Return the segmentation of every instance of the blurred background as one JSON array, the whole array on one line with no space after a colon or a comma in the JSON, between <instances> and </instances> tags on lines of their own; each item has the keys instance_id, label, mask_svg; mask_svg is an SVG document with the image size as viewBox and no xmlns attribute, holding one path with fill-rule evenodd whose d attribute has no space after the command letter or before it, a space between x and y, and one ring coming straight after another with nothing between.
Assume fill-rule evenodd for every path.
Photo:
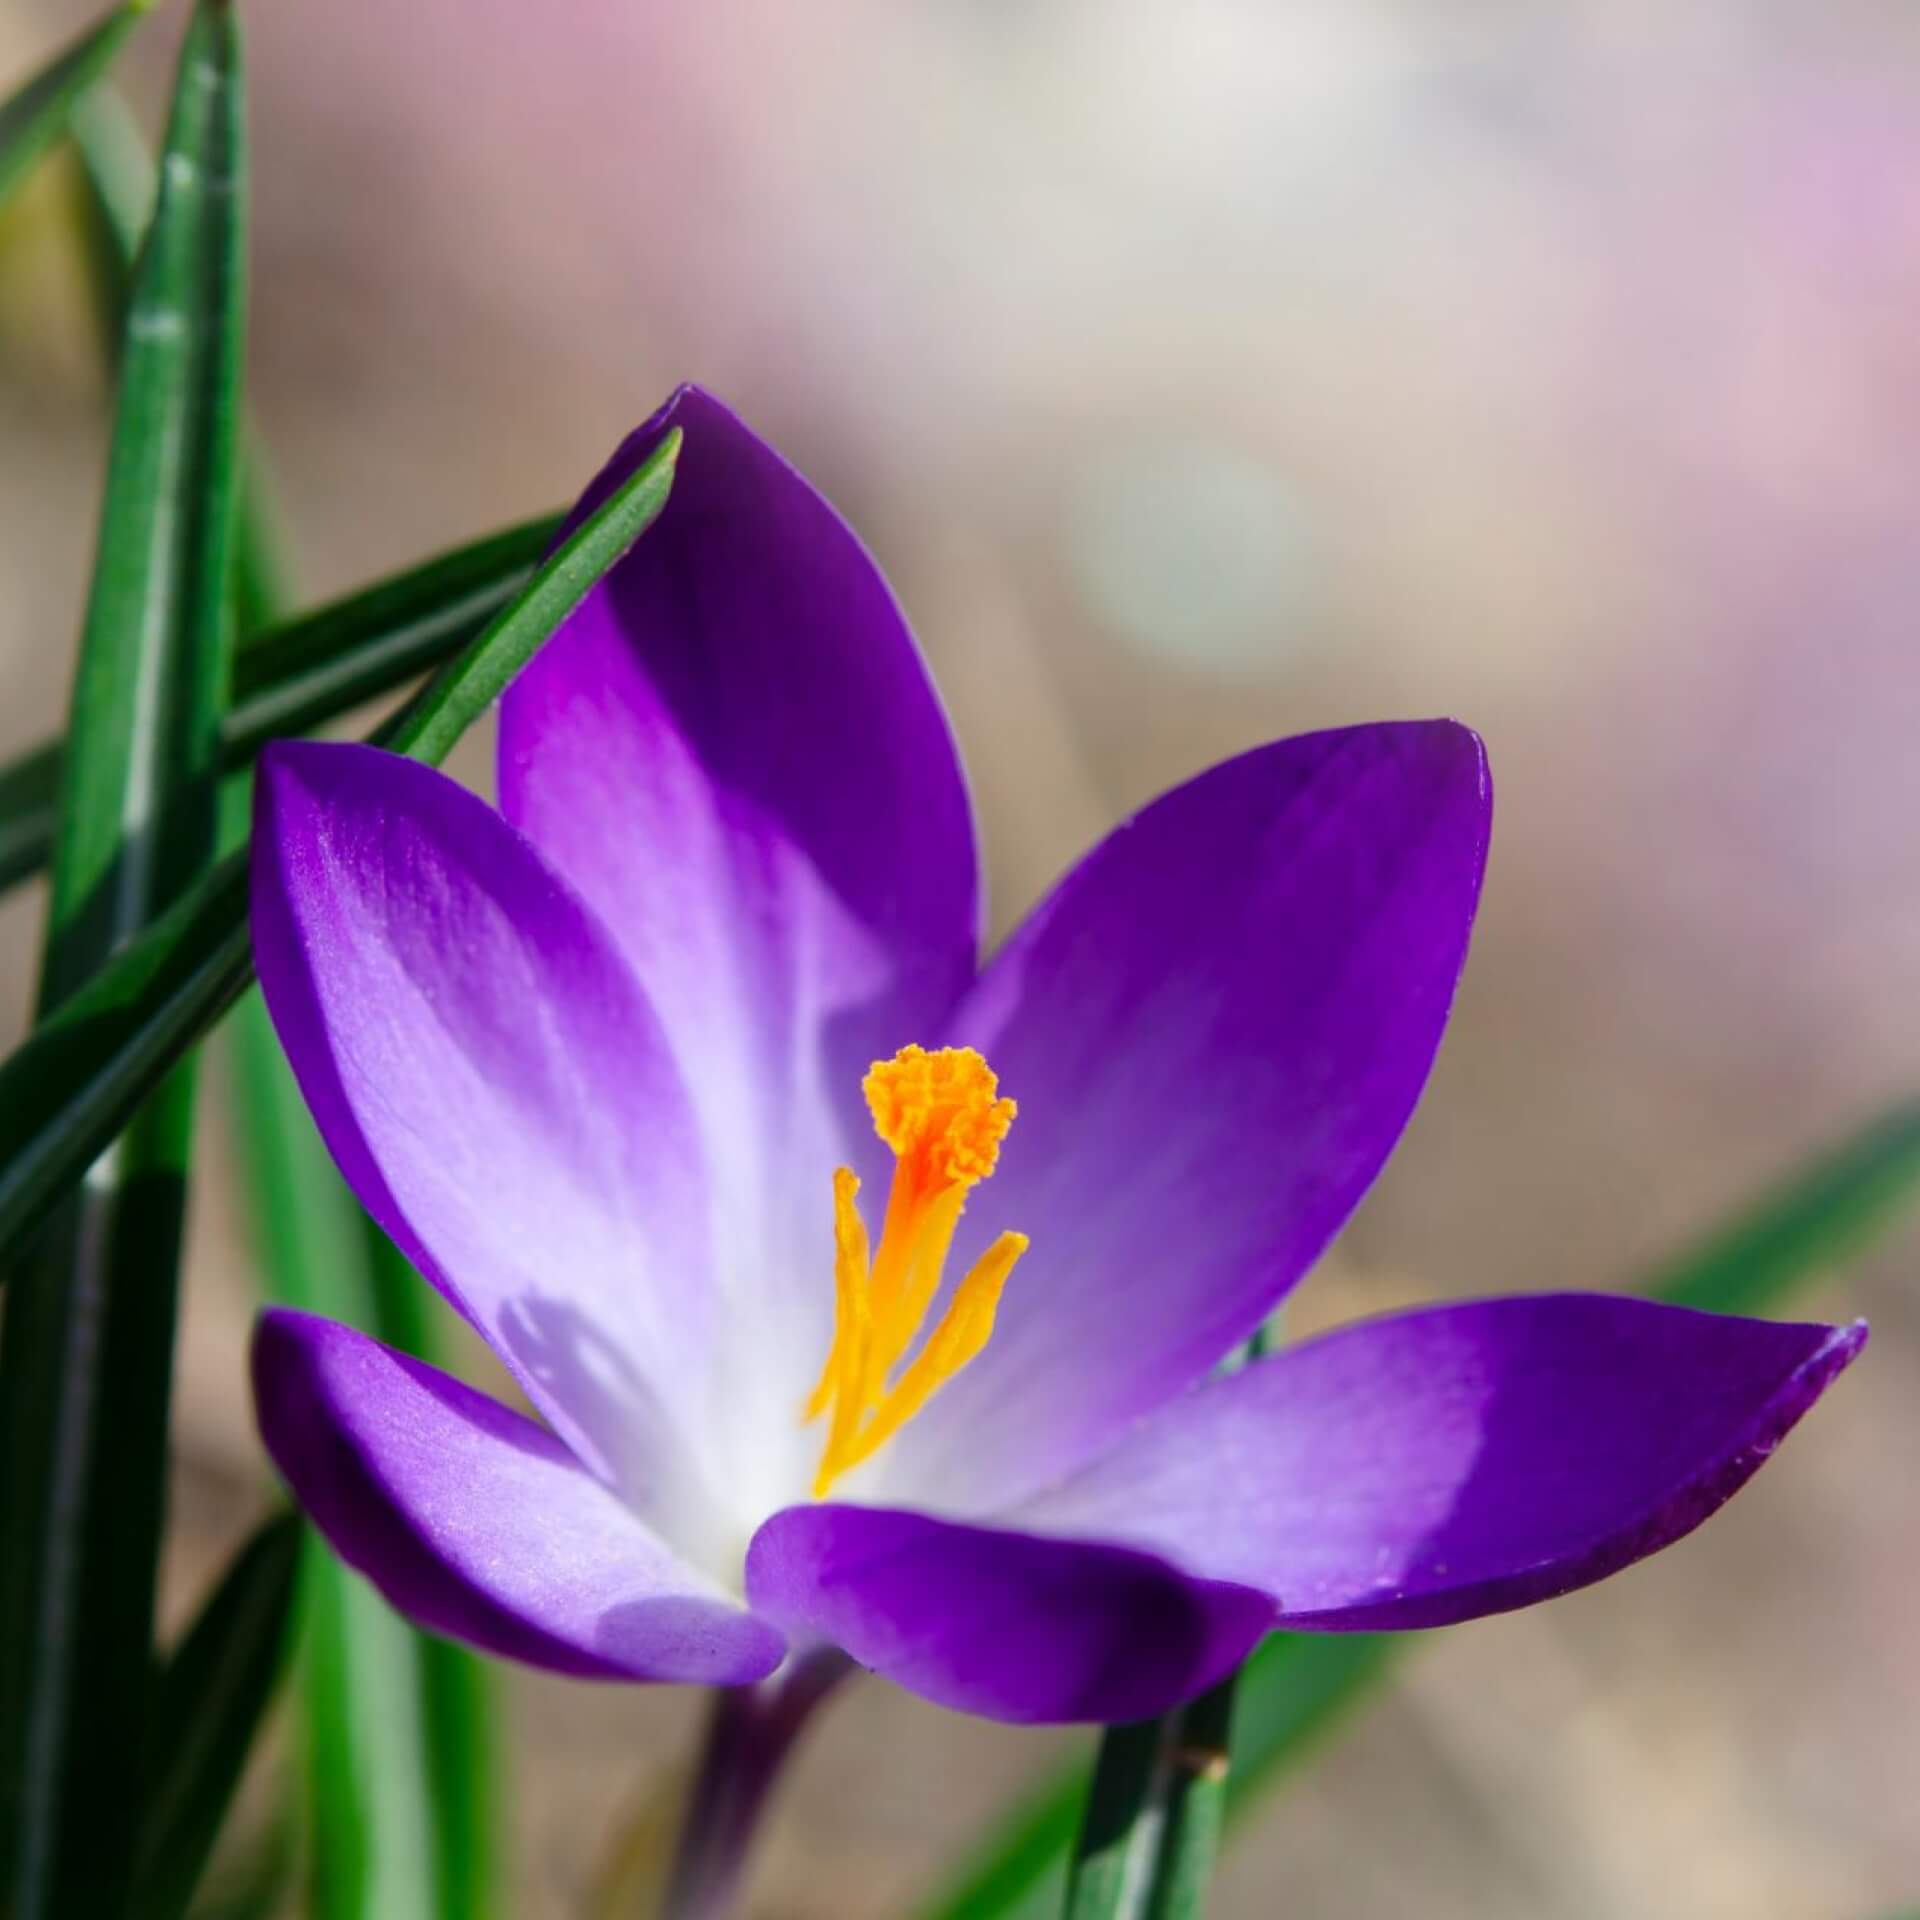
<instances>
[{"instance_id":1,"label":"blurred background","mask_svg":"<svg viewBox=\"0 0 1920 1920\"><path fill-rule=\"evenodd\" d=\"M1920 1083L1920 14L1894 0L705 0L339 0L253 9L254 396L303 591L324 596L571 494L678 378L714 386L828 490L881 556L933 660L973 771L1002 929L1091 837L1162 786L1262 737L1367 718L1451 712L1487 735L1499 794L1491 880L1461 1003L1429 1095L1399 1155L1293 1316L1301 1328L1430 1296L1627 1283L1802 1155ZM1221 1919L1864 1920L1920 1893L1920 1648L1912 1462L1920 1455L1920 1236L1909 1230L1809 1309L1875 1320L1872 1352L1743 1498L1688 1544L1584 1596L1446 1634L1235 1842L1216 1894ZM54 181L0 226L0 754L53 729L65 699L103 461L105 396ZM830 1711L794 1775L753 1884L760 1920L897 1915L991 1813L1075 1743L946 1716L873 1684ZM513 1676L516 1856L524 1915L569 1913L619 1815L689 1735L692 1699ZM256 1279L242 1222L216 1175L197 1188L178 1401L169 1618L178 1618L264 1502L241 1365ZM0 80L9 83L96 11L92 0L0 0ZM0 908L0 1040L25 1028L38 898ZM130 84L150 119L165 86L178 10L137 43Z\"/></svg>"}]
</instances>

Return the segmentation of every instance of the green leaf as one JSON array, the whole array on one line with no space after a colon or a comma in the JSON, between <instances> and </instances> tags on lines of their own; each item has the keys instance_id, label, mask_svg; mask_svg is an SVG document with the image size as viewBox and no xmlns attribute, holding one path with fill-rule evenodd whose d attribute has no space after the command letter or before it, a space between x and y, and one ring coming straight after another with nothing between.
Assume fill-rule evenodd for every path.
<instances>
[{"instance_id":1,"label":"green leaf","mask_svg":"<svg viewBox=\"0 0 1920 1920\"><path fill-rule=\"evenodd\" d=\"M391 751L437 766L467 730L501 695L534 654L657 517L666 503L684 435L672 428L646 462L558 548L554 550L477 643L456 656L391 723L377 730L380 743Z\"/></svg>"},{"instance_id":2,"label":"green leaf","mask_svg":"<svg viewBox=\"0 0 1920 1920\"><path fill-rule=\"evenodd\" d=\"M268 739L311 730L441 664L473 640L528 579L559 529L558 516L543 516L464 546L293 621L263 630L239 648L234 668L234 699L222 731L222 764L231 771L248 765ZM0 890L30 875L48 856L57 810L61 744L50 740L0 770Z\"/></svg>"},{"instance_id":3,"label":"green leaf","mask_svg":"<svg viewBox=\"0 0 1920 1920\"><path fill-rule=\"evenodd\" d=\"M117 88L110 83L95 86L75 103L70 131L80 166L80 221L101 354L104 364L117 369L138 258L154 205L157 183L155 163L143 134Z\"/></svg>"},{"instance_id":4,"label":"green leaf","mask_svg":"<svg viewBox=\"0 0 1920 1920\"><path fill-rule=\"evenodd\" d=\"M0 1257L38 1224L147 1095L242 992L250 976L245 859L235 854L216 867L146 933L138 936L0 1065ZM377 738L432 765L656 517L666 502L682 436L675 429L649 458L541 567L502 613Z\"/></svg>"},{"instance_id":5,"label":"green leaf","mask_svg":"<svg viewBox=\"0 0 1920 1920\"><path fill-rule=\"evenodd\" d=\"M192 1110L192 1080L185 1070L155 1082L88 1146L100 1157L12 1287L0 1360L0 1822L0 1908L13 1920L118 1912L130 1891L162 1501L177 1261ZM71 712L40 1001L42 1016L80 998L107 958L185 891L212 855L227 658L225 599L230 556L242 317L243 156L237 31L225 6L202 4L187 27L168 132L163 184L133 289L96 558Z\"/></svg>"},{"instance_id":6,"label":"green leaf","mask_svg":"<svg viewBox=\"0 0 1920 1920\"><path fill-rule=\"evenodd\" d=\"M229 767L245 765L270 738L306 732L430 669L438 667L472 643L526 585L559 531L560 518L549 514L470 543L284 625L263 631L253 643L242 648L236 664L236 698L225 740Z\"/></svg>"},{"instance_id":7,"label":"green leaf","mask_svg":"<svg viewBox=\"0 0 1920 1920\"><path fill-rule=\"evenodd\" d=\"M297 1840L290 1817L280 1813L254 1832L219 1850L188 1910L188 1920L286 1920L295 1910L287 1899L293 1876Z\"/></svg>"},{"instance_id":8,"label":"green leaf","mask_svg":"<svg viewBox=\"0 0 1920 1920\"><path fill-rule=\"evenodd\" d=\"M117 361L126 310L155 187L155 169L144 138L121 97L111 85L93 88L76 105L71 129L82 166L84 235L104 353L109 362ZM243 455L237 495L233 566L229 589L236 631L243 640L270 622L271 610L289 604L282 544L258 460Z\"/></svg>"},{"instance_id":9,"label":"green leaf","mask_svg":"<svg viewBox=\"0 0 1920 1920\"><path fill-rule=\"evenodd\" d=\"M12 1256L176 1063L243 989L248 980L247 875L243 857L225 860L28 1036L0 1067L0 1256Z\"/></svg>"},{"instance_id":10,"label":"green leaf","mask_svg":"<svg viewBox=\"0 0 1920 1920\"><path fill-rule=\"evenodd\" d=\"M420 1664L428 1766L428 1798L435 1817L440 1913L444 1920L500 1920L508 1911L508 1868L502 1783L504 1750L496 1676L487 1662L460 1645L413 1631L412 1644Z\"/></svg>"},{"instance_id":11,"label":"green leaf","mask_svg":"<svg viewBox=\"0 0 1920 1920\"><path fill-rule=\"evenodd\" d=\"M42 1005L51 1008L87 979L115 944L147 921L204 865L213 845L220 727L228 685L226 591L231 562L238 398L244 320L242 150L237 33L229 9L200 6L183 52L161 196L128 311L124 361L96 558L72 706L51 910L54 933Z\"/></svg>"},{"instance_id":12,"label":"green leaf","mask_svg":"<svg viewBox=\"0 0 1920 1920\"><path fill-rule=\"evenodd\" d=\"M244 691L246 645L279 620L294 600L290 587L291 569L280 518L272 507L265 464L250 430L243 437L232 573L229 584L230 603L236 634L243 648L235 664L235 699Z\"/></svg>"},{"instance_id":13,"label":"green leaf","mask_svg":"<svg viewBox=\"0 0 1920 1920\"><path fill-rule=\"evenodd\" d=\"M1656 1272L1646 1290L1674 1305L1748 1315L1768 1311L1787 1291L1853 1258L1911 1202L1920 1174L1920 1100L1898 1105L1838 1147L1789 1177L1763 1199Z\"/></svg>"},{"instance_id":14,"label":"green leaf","mask_svg":"<svg viewBox=\"0 0 1920 1920\"><path fill-rule=\"evenodd\" d=\"M304 1530L299 1515L282 1513L264 1523L234 1561L161 1675L149 1734L131 1920L177 1920L188 1908L284 1664Z\"/></svg>"},{"instance_id":15,"label":"green leaf","mask_svg":"<svg viewBox=\"0 0 1920 1920\"><path fill-rule=\"evenodd\" d=\"M1920 1103L1904 1102L1874 1119L1838 1147L1789 1175L1748 1209L1657 1270L1642 1290L1670 1304L1753 1315L1777 1309L1792 1292L1861 1252L1873 1235L1888 1228L1920 1193ZM1232 1711L1231 1763L1219 1810L1229 1828L1385 1677L1392 1661L1422 1635L1275 1635L1263 1642L1239 1673ZM1138 1764L1141 1741L1130 1737L1125 1754L1134 1764L1110 1769L1109 1796L1093 1834L1103 1872L1082 1882L1081 1894L1134 1891L1153 1920L1196 1914L1215 1808L1201 1804L1198 1830L1192 1825L1192 1781L1182 1788L1177 1765L1143 1773ZM1090 1809L1090 1772L1083 1767L1062 1770L1004 1820L953 1882L918 1912L921 1920L1035 1920L1058 1911L1075 1840ZM1151 1829L1153 1870L1128 1880L1110 1869L1128 1853L1120 1795L1130 1791ZM1071 1914L1130 1911L1086 1904Z\"/></svg>"},{"instance_id":16,"label":"green leaf","mask_svg":"<svg viewBox=\"0 0 1920 1920\"><path fill-rule=\"evenodd\" d=\"M410 1629L315 1538L302 1573L305 1626L301 1666L312 1856L311 1920L394 1914L422 1920L437 1911L429 1776L420 1708L422 1692ZM335 1171L305 1108L258 994L251 993L226 1027L235 1079L237 1133L263 1275L282 1302L344 1320L388 1337L359 1210Z\"/></svg>"},{"instance_id":17,"label":"green leaf","mask_svg":"<svg viewBox=\"0 0 1920 1920\"><path fill-rule=\"evenodd\" d=\"M57 744L49 742L32 749L0 769L0 889L8 888L42 868L49 857L57 812L61 757Z\"/></svg>"},{"instance_id":18,"label":"green leaf","mask_svg":"<svg viewBox=\"0 0 1920 1920\"><path fill-rule=\"evenodd\" d=\"M67 130L77 102L106 72L139 19L151 9L152 0L129 0L71 43L0 104L0 204L4 204L54 142Z\"/></svg>"}]
</instances>

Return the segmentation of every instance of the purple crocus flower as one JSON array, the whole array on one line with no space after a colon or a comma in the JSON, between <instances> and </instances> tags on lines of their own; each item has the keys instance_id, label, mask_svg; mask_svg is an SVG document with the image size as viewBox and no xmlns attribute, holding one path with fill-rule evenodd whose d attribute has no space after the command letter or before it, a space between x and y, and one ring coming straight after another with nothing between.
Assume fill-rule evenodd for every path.
<instances>
[{"instance_id":1,"label":"purple crocus flower","mask_svg":"<svg viewBox=\"0 0 1920 1920\"><path fill-rule=\"evenodd\" d=\"M1860 1347L1865 1331L1715 1317L1617 1297L1547 1294L1435 1307L1356 1325L1219 1375L1216 1364L1258 1328L1345 1222L1406 1123L1442 1034L1482 880L1491 798L1481 742L1452 722L1363 726L1264 745L1161 797L1085 856L983 969L975 840L954 746L910 633L871 560L812 487L713 399L685 389L621 448L590 502L676 424L687 438L665 515L511 688L502 711L499 813L424 767L356 745L279 744L262 762L254 873L258 969L284 1045L340 1169L375 1217L498 1354L545 1424L344 1326L289 1311L264 1315L254 1351L259 1420L275 1461L335 1548L417 1623L496 1653L581 1677L739 1684L823 1643L939 1703L1011 1721L1124 1721L1163 1711L1219 1678L1268 1629L1421 1628L1535 1602L1595 1580L1679 1538L1734 1492Z\"/></svg>"}]
</instances>

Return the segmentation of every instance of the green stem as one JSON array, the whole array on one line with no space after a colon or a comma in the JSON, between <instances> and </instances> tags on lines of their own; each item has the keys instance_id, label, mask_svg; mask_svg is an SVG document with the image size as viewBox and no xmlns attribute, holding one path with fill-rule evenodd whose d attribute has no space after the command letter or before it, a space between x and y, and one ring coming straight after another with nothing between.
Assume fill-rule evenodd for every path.
<instances>
[{"instance_id":1,"label":"green stem","mask_svg":"<svg viewBox=\"0 0 1920 1920\"><path fill-rule=\"evenodd\" d=\"M1148 1920L1192 1920L1203 1912L1223 1826L1230 1769L1230 1735L1234 1701L1240 1677L1237 1670L1190 1704L1176 1719L1167 1752L1164 1827L1159 1860L1147 1909Z\"/></svg>"},{"instance_id":2,"label":"green stem","mask_svg":"<svg viewBox=\"0 0 1920 1920\"><path fill-rule=\"evenodd\" d=\"M1103 1736L1068 1883L1065 1907L1066 1920L1190 1920L1201 1911L1217 1848L1229 1765L1229 1736L1238 1669L1180 1710L1152 1721L1109 1728ZM1265 1356L1275 1338L1276 1318L1261 1324L1225 1364L1229 1371Z\"/></svg>"},{"instance_id":3,"label":"green stem","mask_svg":"<svg viewBox=\"0 0 1920 1920\"><path fill-rule=\"evenodd\" d=\"M1066 1920L1145 1920L1166 1813L1169 1719L1110 1726L1101 1738L1092 1785L1069 1878L1063 1912Z\"/></svg>"}]
</instances>

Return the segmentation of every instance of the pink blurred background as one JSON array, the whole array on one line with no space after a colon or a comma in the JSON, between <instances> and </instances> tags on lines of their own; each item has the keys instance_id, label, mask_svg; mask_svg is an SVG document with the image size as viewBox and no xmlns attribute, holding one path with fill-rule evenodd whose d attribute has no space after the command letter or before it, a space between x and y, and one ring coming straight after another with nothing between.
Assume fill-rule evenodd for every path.
<instances>
[{"instance_id":1,"label":"pink blurred background","mask_svg":"<svg viewBox=\"0 0 1920 1920\"><path fill-rule=\"evenodd\" d=\"M1446 0L714 0L695 8L622 0L342 0L253 9L256 405L307 591L320 596L572 494L620 434L682 376L713 385L821 481L876 547L920 628L976 775L1001 926L1102 826L1168 782L1258 738L1338 721L1449 711L1487 735L1500 794L1491 884L1458 1018L1407 1144L1301 1306L1301 1326L1432 1294L1625 1283L1802 1154L1920 1084L1920 653L1920 20L1897 0ZM1919 1235L1908 1229L1817 1303L1876 1320L1873 1351L1755 1486L1699 1539L1589 1595L1448 1634L1237 1841L1216 1900L1222 1918L1862 1920L1920 1895L1920 1660L1911 1464L1920 1445ZM0 752L57 723L90 548L104 403L51 190L0 226ZM832 1715L798 1771L755 1884L763 1920L898 1915L953 1847L1071 1741L962 1722L870 1686ZM689 1725L690 1701L517 1678L521 1912L569 1913L619 1810ZM238 1220L215 1184L196 1218L178 1424L176 1611L257 1506L261 1469L239 1385L253 1274ZM9 82L93 12L93 0L0 0L0 81ZM36 903L0 908L0 1022L24 1026ZM133 90L152 115L179 8L143 37Z\"/></svg>"}]
</instances>

